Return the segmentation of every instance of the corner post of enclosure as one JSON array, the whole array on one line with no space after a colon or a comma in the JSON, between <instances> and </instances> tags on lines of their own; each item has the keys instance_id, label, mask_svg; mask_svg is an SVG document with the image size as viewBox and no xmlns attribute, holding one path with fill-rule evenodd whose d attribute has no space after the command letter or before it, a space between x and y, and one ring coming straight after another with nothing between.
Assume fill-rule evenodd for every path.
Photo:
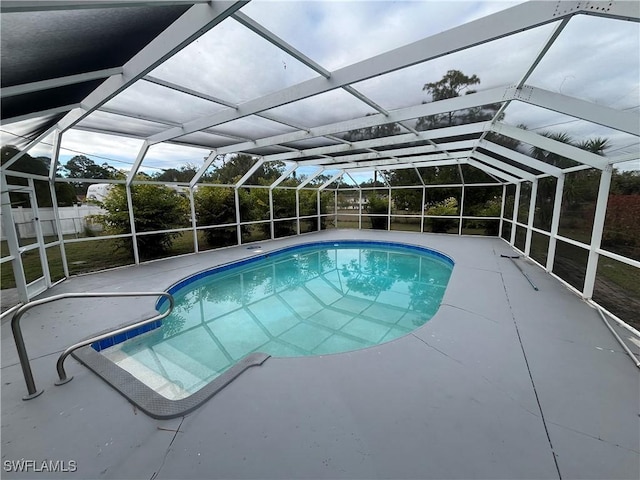
<instances>
[{"instance_id":1,"label":"corner post of enclosure","mask_svg":"<svg viewBox=\"0 0 640 480\"><path fill-rule=\"evenodd\" d=\"M562 199L564 187L565 173L560 173L557 178L556 188L554 200L554 206L551 225L548 251L547 256L546 269L547 273L552 271L555 258L557 239L562 203Z\"/></svg>"},{"instance_id":2,"label":"corner post of enclosure","mask_svg":"<svg viewBox=\"0 0 640 480\"><path fill-rule=\"evenodd\" d=\"M613 170L612 165L608 165L602 170L601 174L597 200L593 224L593 228L583 291L583 298L588 299L592 299L595 284L599 255L597 252L600 248L602 239L610 186Z\"/></svg>"},{"instance_id":3,"label":"corner post of enclosure","mask_svg":"<svg viewBox=\"0 0 640 480\"><path fill-rule=\"evenodd\" d=\"M502 237L504 220L504 215L506 199L506 184L503 184L502 192L501 207L500 213L499 228L498 237L500 238Z\"/></svg>"},{"instance_id":4,"label":"corner post of enclosure","mask_svg":"<svg viewBox=\"0 0 640 480\"><path fill-rule=\"evenodd\" d=\"M195 186L189 184L189 198L190 204L191 220L193 235L194 252L197 253L199 252L199 245L197 231L197 223L195 206L194 193Z\"/></svg>"},{"instance_id":5,"label":"corner post of enclosure","mask_svg":"<svg viewBox=\"0 0 640 480\"><path fill-rule=\"evenodd\" d=\"M0 189L1 205L0 209L2 214L3 232L9 248L9 254L13 257L11 261L18 295L20 302L25 303L29 300L28 295L26 278L19 249L19 243L13 218L7 180L4 169L0 174Z\"/></svg>"},{"instance_id":6,"label":"corner post of enclosure","mask_svg":"<svg viewBox=\"0 0 640 480\"><path fill-rule=\"evenodd\" d=\"M59 155L63 132L57 128L54 132L53 146L50 170L49 175L49 180L50 192L52 200L52 206L61 256L63 271L66 279L70 277L66 255L66 251L64 243L64 239L58 206L57 195L55 189L55 176L59 162Z\"/></svg>"},{"instance_id":7,"label":"corner post of enclosure","mask_svg":"<svg viewBox=\"0 0 640 480\"><path fill-rule=\"evenodd\" d=\"M530 256L534 220L535 216L535 208L537 195L538 185L538 179L534 178L532 182L531 192L530 196L528 217L527 226L525 246L525 250L524 252L526 256Z\"/></svg>"},{"instance_id":8,"label":"corner post of enclosure","mask_svg":"<svg viewBox=\"0 0 640 480\"><path fill-rule=\"evenodd\" d=\"M517 228L518 212L519 208L519 204L521 189L521 182L516 184L516 188L514 196L514 202L512 218L512 229L510 239L510 245L513 246L515 245L515 240Z\"/></svg>"}]
</instances>

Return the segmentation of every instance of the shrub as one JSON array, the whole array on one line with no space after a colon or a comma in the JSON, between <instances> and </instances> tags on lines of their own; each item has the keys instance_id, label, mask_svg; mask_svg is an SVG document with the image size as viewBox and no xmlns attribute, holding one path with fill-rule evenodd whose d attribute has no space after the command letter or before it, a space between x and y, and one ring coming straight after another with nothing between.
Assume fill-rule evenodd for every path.
<instances>
[{"instance_id":1,"label":"shrub","mask_svg":"<svg viewBox=\"0 0 640 480\"><path fill-rule=\"evenodd\" d=\"M449 197L442 201L433 203L428 206L425 213L426 215L441 216L455 216L458 212L458 204L457 199L453 197ZM450 229L455 226L457 220L449 218L428 218L427 221L431 228L432 232L437 233L445 233Z\"/></svg>"},{"instance_id":2,"label":"shrub","mask_svg":"<svg viewBox=\"0 0 640 480\"><path fill-rule=\"evenodd\" d=\"M610 195L608 200L606 217L602 243L605 248L621 251L624 251L628 256L637 257L637 247L640 243L640 220L640 195Z\"/></svg>"},{"instance_id":3,"label":"shrub","mask_svg":"<svg viewBox=\"0 0 640 480\"><path fill-rule=\"evenodd\" d=\"M235 197L233 188L210 187L202 186L194 192L194 201L198 226L212 226L236 223ZM225 246L237 243L236 233L235 229L223 229L208 229L203 231L204 237L207 244L214 247ZM241 216L247 216L250 203L248 197L248 193L241 188L239 192ZM242 229L247 230L246 225Z\"/></svg>"},{"instance_id":4,"label":"shrub","mask_svg":"<svg viewBox=\"0 0 640 480\"><path fill-rule=\"evenodd\" d=\"M501 199L493 199L487 201L484 205L482 209L479 209L478 216L495 217L500 217L501 209ZM499 231L499 221L493 220L487 220L485 221L477 221L478 225L484 227L486 235L497 236Z\"/></svg>"},{"instance_id":5,"label":"shrub","mask_svg":"<svg viewBox=\"0 0 640 480\"><path fill-rule=\"evenodd\" d=\"M189 215L188 201L173 189L164 186L148 185L136 185L131 187L132 201L134 209L135 224L136 232L147 232L164 230L181 227L188 223ZM95 217L103 223L107 234L118 234L131 233L126 191L124 185L116 185L110 191L103 203L103 207L108 213ZM168 251L171 247L175 238L180 236L181 232L173 232L141 236L137 239L142 257L149 258ZM118 248L132 248L129 239L119 239L117 243Z\"/></svg>"},{"instance_id":6,"label":"shrub","mask_svg":"<svg viewBox=\"0 0 640 480\"><path fill-rule=\"evenodd\" d=\"M387 199L381 196L377 195L373 195L368 198L366 209L369 214L381 214L388 215L388 210L389 204ZM384 217L373 216L369 215L373 229L387 229L387 225L388 221L386 216Z\"/></svg>"}]
</instances>

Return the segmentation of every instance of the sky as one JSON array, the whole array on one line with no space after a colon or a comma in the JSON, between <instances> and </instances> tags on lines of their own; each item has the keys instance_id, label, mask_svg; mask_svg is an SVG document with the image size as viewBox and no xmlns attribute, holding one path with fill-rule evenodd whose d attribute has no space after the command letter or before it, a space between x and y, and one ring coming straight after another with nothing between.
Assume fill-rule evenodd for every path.
<instances>
[{"instance_id":1,"label":"sky","mask_svg":"<svg viewBox=\"0 0 640 480\"><path fill-rule=\"evenodd\" d=\"M332 71L512 6L520 2L408 1L316 1L273 2L254 0L241 10L325 68ZM573 18L527 82L532 85L615 108L640 112L640 28L637 24L593 17L580 16ZM149 74L237 104L295 85L318 75L314 72L232 19L228 19ZM509 85L518 81L555 27L548 25L352 85L389 111L430 100L422 88L425 83L439 80L448 69L458 69L469 75L476 74L481 80L477 90ZM146 82L139 82L105 105L120 110L145 112L148 116L182 122L220 111L224 107ZM639 150L638 138L514 101L506 111L505 122L515 125L524 124L533 131L567 132L576 140L605 135L612 143L612 156ZM341 89L271 110L272 115L309 127L355 118L375 111ZM137 139L73 130L64 135L61 157L63 163L78 152L94 155L97 163L107 162L117 168L126 170L135 159L142 143ZM199 165L210 150L163 144L151 147L142 169L151 172L191 163ZM214 136L217 142L236 143L241 136L264 137L292 131L289 127L262 120L245 120L214 127L222 136ZM82 122L87 126L107 125L121 131L132 130L149 136L169 127L126 119L99 112ZM623 165L625 169L640 169L640 160ZM46 145L32 153L46 154Z\"/></svg>"}]
</instances>

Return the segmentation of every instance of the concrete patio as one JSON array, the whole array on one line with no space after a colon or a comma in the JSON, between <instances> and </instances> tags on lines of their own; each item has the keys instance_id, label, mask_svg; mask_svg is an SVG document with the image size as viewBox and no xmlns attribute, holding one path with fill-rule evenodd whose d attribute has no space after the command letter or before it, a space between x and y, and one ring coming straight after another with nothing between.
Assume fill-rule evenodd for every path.
<instances>
[{"instance_id":1,"label":"concrete patio","mask_svg":"<svg viewBox=\"0 0 640 480\"><path fill-rule=\"evenodd\" d=\"M227 478L550 478L636 479L640 477L640 377L636 367L607 329L597 311L540 268L522 259L516 260L540 290L535 292L512 261L499 255L514 253L501 239L395 232L333 230L259 243L265 251L305 241L348 239L380 239L423 245L449 254L456 262L443 302L435 317L409 335L379 346L343 354L294 358L269 358L262 366L250 368L199 409L183 417L161 422L145 416L87 368L70 358L66 366L74 381L55 388L55 359L66 346L93 333L152 315L154 299L115 299L63 300L28 312L21 321L36 382L46 392L31 401L20 400L26 391L7 316L2 321L2 440L3 478L119 478L128 479ZM71 278L45 293L163 290L190 273L254 254L245 245ZM76 462L76 472L15 472L7 465L19 460ZM631 335L621 327L613 327L626 339Z\"/></svg>"}]
</instances>

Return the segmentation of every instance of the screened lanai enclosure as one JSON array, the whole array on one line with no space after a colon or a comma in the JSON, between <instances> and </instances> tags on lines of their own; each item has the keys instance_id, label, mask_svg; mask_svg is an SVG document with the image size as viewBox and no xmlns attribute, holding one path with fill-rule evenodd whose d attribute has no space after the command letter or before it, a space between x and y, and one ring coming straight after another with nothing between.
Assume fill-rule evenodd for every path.
<instances>
[{"instance_id":1,"label":"screened lanai enclosure","mask_svg":"<svg viewBox=\"0 0 640 480\"><path fill-rule=\"evenodd\" d=\"M164 258L331 229L374 229L457 236L497 236L582 296L634 327L640 325L640 199L639 29L640 3L631 1L449 2L299 2L83 0L2 1L2 105L2 292L14 291L23 303L71 276Z\"/></svg>"}]
</instances>

